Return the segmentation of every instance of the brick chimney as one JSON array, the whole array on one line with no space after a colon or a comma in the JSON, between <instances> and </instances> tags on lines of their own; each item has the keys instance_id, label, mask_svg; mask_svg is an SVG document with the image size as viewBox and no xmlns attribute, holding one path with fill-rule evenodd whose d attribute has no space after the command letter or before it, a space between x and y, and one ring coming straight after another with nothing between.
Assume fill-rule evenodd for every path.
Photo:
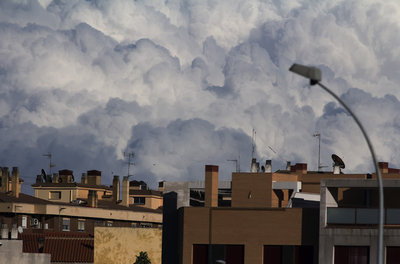
<instances>
[{"instance_id":1,"label":"brick chimney","mask_svg":"<svg viewBox=\"0 0 400 264\"><path fill-rule=\"evenodd\" d=\"M378 166L380 171L381 171L382 174L384 174L388 173L389 169L388 166L388 162L378 162Z\"/></svg>"},{"instance_id":2,"label":"brick chimney","mask_svg":"<svg viewBox=\"0 0 400 264\"><path fill-rule=\"evenodd\" d=\"M307 174L307 163L296 163L295 165L291 166L291 172L294 172L302 174Z\"/></svg>"},{"instance_id":3,"label":"brick chimney","mask_svg":"<svg viewBox=\"0 0 400 264\"><path fill-rule=\"evenodd\" d=\"M59 174L58 173L54 173L53 172L52 183L59 183Z\"/></svg>"},{"instance_id":4,"label":"brick chimney","mask_svg":"<svg viewBox=\"0 0 400 264\"><path fill-rule=\"evenodd\" d=\"M101 171L95 170L91 170L87 172L87 178L88 184L95 185L101 185Z\"/></svg>"},{"instance_id":5,"label":"brick chimney","mask_svg":"<svg viewBox=\"0 0 400 264\"><path fill-rule=\"evenodd\" d=\"M87 174L86 173L82 173L81 178L81 183L83 184L87 184L88 182Z\"/></svg>"},{"instance_id":6,"label":"brick chimney","mask_svg":"<svg viewBox=\"0 0 400 264\"><path fill-rule=\"evenodd\" d=\"M219 167L215 165L206 165L205 168L205 207L218 207L218 173Z\"/></svg>"},{"instance_id":7,"label":"brick chimney","mask_svg":"<svg viewBox=\"0 0 400 264\"><path fill-rule=\"evenodd\" d=\"M120 204L124 206L129 207L129 178L128 176L124 176L123 178L122 185L122 202Z\"/></svg>"},{"instance_id":8,"label":"brick chimney","mask_svg":"<svg viewBox=\"0 0 400 264\"><path fill-rule=\"evenodd\" d=\"M120 194L120 183L119 176L114 176L113 179L113 188L112 191L113 189L112 197L114 203L115 201L115 203L119 200Z\"/></svg>"},{"instance_id":9,"label":"brick chimney","mask_svg":"<svg viewBox=\"0 0 400 264\"><path fill-rule=\"evenodd\" d=\"M71 170L65 169L63 170L59 170L59 180L57 180L61 183L69 183L73 182L73 171Z\"/></svg>"},{"instance_id":10,"label":"brick chimney","mask_svg":"<svg viewBox=\"0 0 400 264\"><path fill-rule=\"evenodd\" d=\"M12 172L11 187L12 195L17 198L18 198L21 190L19 179L19 171L18 167L13 167Z\"/></svg>"},{"instance_id":11,"label":"brick chimney","mask_svg":"<svg viewBox=\"0 0 400 264\"><path fill-rule=\"evenodd\" d=\"M1 175L2 181L1 192L5 193L9 192L9 169L7 167L3 167L2 169L1 167L2 177Z\"/></svg>"},{"instance_id":12,"label":"brick chimney","mask_svg":"<svg viewBox=\"0 0 400 264\"><path fill-rule=\"evenodd\" d=\"M97 207L98 205L98 200L97 191L93 190L89 190L88 197L88 206L93 207Z\"/></svg>"}]
</instances>

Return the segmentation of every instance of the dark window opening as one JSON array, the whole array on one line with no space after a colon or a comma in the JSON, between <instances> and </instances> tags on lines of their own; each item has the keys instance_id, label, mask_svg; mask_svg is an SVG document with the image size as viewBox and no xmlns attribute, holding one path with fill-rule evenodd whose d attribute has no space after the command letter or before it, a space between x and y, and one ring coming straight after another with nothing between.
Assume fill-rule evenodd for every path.
<instances>
[{"instance_id":1,"label":"dark window opening","mask_svg":"<svg viewBox=\"0 0 400 264\"><path fill-rule=\"evenodd\" d=\"M145 205L145 199L146 201L145 197L134 197L134 204L141 205Z\"/></svg>"},{"instance_id":2,"label":"dark window opening","mask_svg":"<svg viewBox=\"0 0 400 264\"><path fill-rule=\"evenodd\" d=\"M367 246L335 246L334 251L335 249L334 256L334 264L369 264L369 247Z\"/></svg>"}]
</instances>

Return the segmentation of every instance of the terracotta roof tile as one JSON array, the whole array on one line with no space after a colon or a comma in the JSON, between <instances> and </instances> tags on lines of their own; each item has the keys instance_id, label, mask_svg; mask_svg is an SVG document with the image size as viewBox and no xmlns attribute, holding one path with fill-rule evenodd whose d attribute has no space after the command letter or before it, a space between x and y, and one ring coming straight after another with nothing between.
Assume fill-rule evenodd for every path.
<instances>
[{"instance_id":1,"label":"terracotta roof tile","mask_svg":"<svg viewBox=\"0 0 400 264\"><path fill-rule=\"evenodd\" d=\"M51 262L93 262L94 256L94 237L86 233L62 232L47 232L43 233L19 234L19 239L23 240L23 252L30 253L39 253L39 240L42 240L43 244L42 253L47 253L51 254Z\"/></svg>"}]
</instances>

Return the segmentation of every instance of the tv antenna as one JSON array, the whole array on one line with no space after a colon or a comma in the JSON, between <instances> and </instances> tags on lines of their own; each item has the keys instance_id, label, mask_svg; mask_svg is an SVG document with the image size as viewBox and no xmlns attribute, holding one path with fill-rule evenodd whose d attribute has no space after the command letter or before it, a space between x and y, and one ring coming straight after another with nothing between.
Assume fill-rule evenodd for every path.
<instances>
[{"instance_id":1,"label":"tv antenna","mask_svg":"<svg viewBox=\"0 0 400 264\"><path fill-rule=\"evenodd\" d=\"M55 164L52 163L52 155L50 152L46 154L41 155L47 157L49 160L49 175L52 175L52 168L55 167Z\"/></svg>"},{"instance_id":2,"label":"tv antenna","mask_svg":"<svg viewBox=\"0 0 400 264\"><path fill-rule=\"evenodd\" d=\"M129 177L134 175L130 175L130 166L132 165L136 165L130 160L134 160L133 159L135 155L135 153L134 152L130 152L128 153L124 152L123 155L124 153L124 157L128 159L127 163L128 165L128 172L127 176Z\"/></svg>"},{"instance_id":3,"label":"tv antenna","mask_svg":"<svg viewBox=\"0 0 400 264\"><path fill-rule=\"evenodd\" d=\"M320 158L321 141L321 135L320 133L316 133L312 135L314 136L312 137L318 137L318 172L320 172L320 169L327 167L328 166L325 166L321 165Z\"/></svg>"},{"instance_id":4,"label":"tv antenna","mask_svg":"<svg viewBox=\"0 0 400 264\"><path fill-rule=\"evenodd\" d=\"M235 162L236 168L236 172L240 172L240 156L238 161L238 159L228 159L227 161Z\"/></svg>"}]
</instances>

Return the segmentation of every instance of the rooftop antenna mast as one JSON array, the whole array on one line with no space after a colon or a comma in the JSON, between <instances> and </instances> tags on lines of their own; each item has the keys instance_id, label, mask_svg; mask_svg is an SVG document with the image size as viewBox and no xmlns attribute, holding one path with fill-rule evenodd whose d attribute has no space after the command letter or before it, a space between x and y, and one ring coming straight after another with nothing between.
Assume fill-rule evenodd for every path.
<instances>
[{"instance_id":1,"label":"rooftop antenna mast","mask_svg":"<svg viewBox=\"0 0 400 264\"><path fill-rule=\"evenodd\" d=\"M314 136L312 137L318 137L318 171L319 173L321 169L325 167L328 167L326 166L321 165L320 160L320 153L321 139L321 135L320 133L316 133L312 135Z\"/></svg>"},{"instance_id":2,"label":"rooftop antenna mast","mask_svg":"<svg viewBox=\"0 0 400 264\"><path fill-rule=\"evenodd\" d=\"M240 172L240 156L238 161L238 159L228 159L227 161L235 162L236 168L236 172Z\"/></svg>"},{"instance_id":3,"label":"rooftop antenna mast","mask_svg":"<svg viewBox=\"0 0 400 264\"><path fill-rule=\"evenodd\" d=\"M52 168L55 167L55 164L52 163L52 155L49 151L49 153L45 154L42 155L46 157L49 159L49 175L52 175Z\"/></svg>"},{"instance_id":4,"label":"rooftop antenna mast","mask_svg":"<svg viewBox=\"0 0 400 264\"><path fill-rule=\"evenodd\" d=\"M127 158L128 158L128 172L127 176L129 177L134 175L130 175L130 167L131 165L135 165L131 160L134 158L135 154L134 152L130 152L128 153L124 152L124 157Z\"/></svg>"},{"instance_id":5,"label":"rooftop antenna mast","mask_svg":"<svg viewBox=\"0 0 400 264\"><path fill-rule=\"evenodd\" d=\"M256 132L254 128L252 130L252 159L254 158L255 150L256 133Z\"/></svg>"}]
</instances>

